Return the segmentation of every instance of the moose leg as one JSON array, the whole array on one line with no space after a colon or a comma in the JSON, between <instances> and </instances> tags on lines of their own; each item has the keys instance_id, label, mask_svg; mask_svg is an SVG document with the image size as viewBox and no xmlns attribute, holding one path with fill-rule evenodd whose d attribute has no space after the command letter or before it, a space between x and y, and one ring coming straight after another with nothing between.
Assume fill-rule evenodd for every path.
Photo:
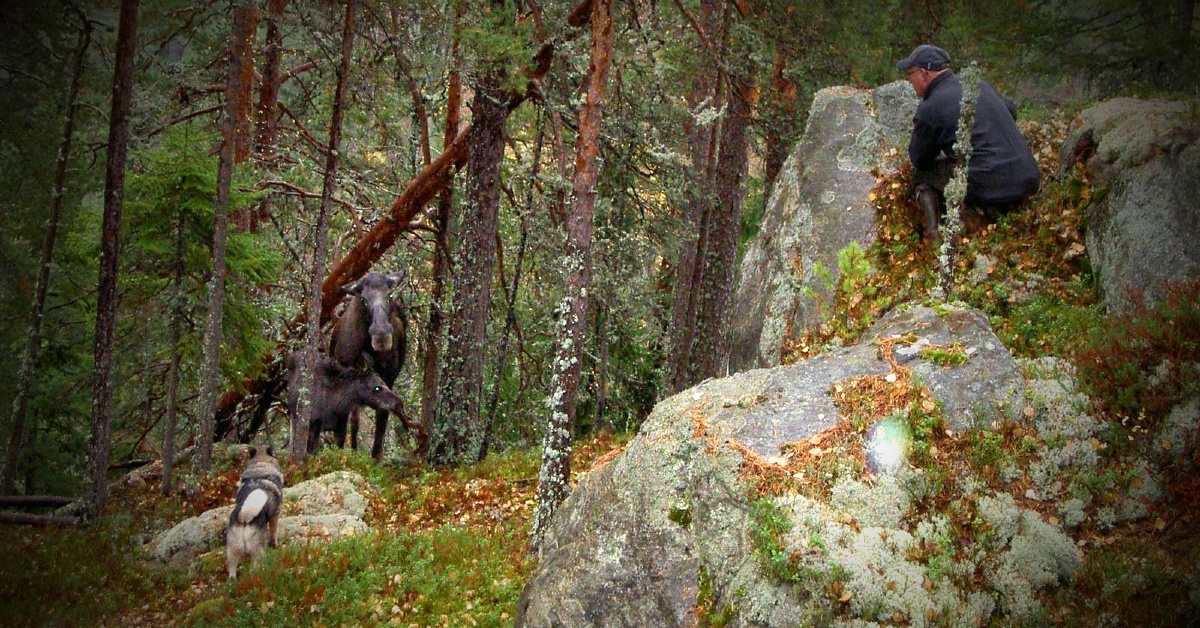
<instances>
[{"instance_id":1,"label":"moose leg","mask_svg":"<svg viewBox=\"0 0 1200 628\"><path fill-rule=\"evenodd\" d=\"M322 428L322 421L317 420L310 423L308 432L307 453L311 455L316 453L319 448Z\"/></svg>"},{"instance_id":2,"label":"moose leg","mask_svg":"<svg viewBox=\"0 0 1200 628\"><path fill-rule=\"evenodd\" d=\"M337 447L344 450L346 443L347 421L354 420L356 426L357 412L352 410L347 417L343 417L337 422L334 428L334 435Z\"/></svg>"},{"instance_id":3,"label":"moose leg","mask_svg":"<svg viewBox=\"0 0 1200 628\"><path fill-rule=\"evenodd\" d=\"M377 462L381 461L386 434L386 430L388 419L388 411L384 410L377 410L376 417L374 435L374 439L371 452L372 458Z\"/></svg>"},{"instance_id":4,"label":"moose leg","mask_svg":"<svg viewBox=\"0 0 1200 628\"><path fill-rule=\"evenodd\" d=\"M357 409L351 413L350 419L350 440L352 450L358 452L360 423L360 414Z\"/></svg>"}]
</instances>

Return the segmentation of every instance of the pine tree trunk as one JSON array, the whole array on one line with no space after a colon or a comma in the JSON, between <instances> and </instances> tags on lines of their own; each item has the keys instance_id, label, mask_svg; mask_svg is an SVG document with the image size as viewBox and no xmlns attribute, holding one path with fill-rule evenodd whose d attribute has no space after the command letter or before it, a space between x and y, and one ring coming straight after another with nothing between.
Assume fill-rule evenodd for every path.
<instances>
[{"instance_id":1,"label":"pine tree trunk","mask_svg":"<svg viewBox=\"0 0 1200 628\"><path fill-rule=\"evenodd\" d=\"M120 9L107 155L95 337L92 411L84 492L90 517L103 517L107 504L107 472L111 451L111 435L114 353L114 336L116 323L119 241L121 226L129 118L133 87L133 68L136 45L139 0L122 0Z\"/></svg>"},{"instance_id":2,"label":"pine tree trunk","mask_svg":"<svg viewBox=\"0 0 1200 628\"><path fill-rule=\"evenodd\" d=\"M422 398L422 417L421 422L427 433L431 433L435 419L440 371L441 346L444 320L442 308L449 271L449 242L448 233L453 202L453 186L446 186L439 195L434 221L436 244L433 254L433 281L428 322L426 327L425 352L423 359ZM461 105L461 80L457 65L459 61L458 47L456 42L451 49L450 70L448 80L444 145L449 145L459 133L459 112ZM427 455L428 451L417 451L418 456ZM422 444L428 449L428 438Z\"/></svg>"},{"instance_id":3,"label":"pine tree trunk","mask_svg":"<svg viewBox=\"0 0 1200 628\"><path fill-rule=\"evenodd\" d=\"M184 304L186 297L184 281L185 221L184 211L180 211L177 217L175 246L174 251L174 277L175 291L172 303L169 327L169 342L171 358L168 374L167 404L163 438L161 492L165 496L170 495L173 489L173 469L175 460L175 439L178 409L178 392L180 379L181 353L180 345L185 314Z\"/></svg>"},{"instance_id":4,"label":"pine tree trunk","mask_svg":"<svg viewBox=\"0 0 1200 628\"><path fill-rule=\"evenodd\" d=\"M230 191L238 142L238 121L243 107L239 101L245 92L241 84L243 77L243 60L239 54L247 48L242 42L253 41L254 31L249 28L258 21L251 14L257 13L253 0L244 0L236 9L230 48L231 55L226 85L226 100L221 126L222 141L219 155L213 220L212 269L209 285L209 300L204 338L201 388L197 415L201 418L194 469L201 475L210 473L215 426L214 422L220 376L220 352L226 273L226 245L229 217Z\"/></svg>"},{"instance_id":5,"label":"pine tree trunk","mask_svg":"<svg viewBox=\"0 0 1200 628\"><path fill-rule=\"evenodd\" d=\"M735 277L735 267L744 188L743 184L748 165L746 130L749 125L751 88L744 80L731 75L727 98L726 119L722 122L720 145L715 180L717 203L709 225L707 253L703 259L704 269L699 289L695 336L692 351L694 368L693 382L724 374L728 360L729 303Z\"/></svg>"},{"instance_id":6,"label":"pine tree trunk","mask_svg":"<svg viewBox=\"0 0 1200 628\"><path fill-rule=\"evenodd\" d=\"M431 436L430 462L440 465L455 465L477 459L483 433L480 417L484 351L487 341L486 327L490 315L492 274L496 255L495 242L498 214L500 183L500 164L503 157L504 126L507 115L503 73L497 69L488 71L479 78L473 102L472 140L468 164L467 203L459 246L459 261L447 338L445 364L441 378L438 408Z\"/></svg>"},{"instance_id":7,"label":"pine tree trunk","mask_svg":"<svg viewBox=\"0 0 1200 628\"><path fill-rule=\"evenodd\" d=\"M613 41L610 0L594 0L591 8L592 46L586 89L586 102L579 119L571 209L566 222L567 242L564 264L564 291L558 310L559 318L549 400L550 413L543 443L543 457L539 478L530 548L538 551L557 508L568 495L573 432L581 372L591 270L592 221L596 199L599 168L599 137L602 124Z\"/></svg>"},{"instance_id":8,"label":"pine tree trunk","mask_svg":"<svg viewBox=\"0 0 1200 628\"><path fill-rule=\"evenodd\" d=\"M711 176L716 137L716 123L699 124L693 119L686 123L689 140L690 169L689 176L692 183L684 207L683 223L687 232L696 234L681 246L675 267L670 344L671 349L668 356L667 387L670 392L677 392L690 384L691 357L695 326L697 291L703 266L696 261L703 259L708 246L707 221L712 203ZM700 45L710 63L701 63L688 100L692 110L715 107L719 92L718 62L711 41ZM719 13L717 0L702 0L700 29L711 38L717 32Z\"/></svg>"},{"instance_id":9,"label":"pine tree trunk","mask_svg":"<svg viewBox=\"0 0 1200 628\"><path fill-rule=\"evenodd\" d=\"M256 127L254 149L260 159L269 160L274 152L278 131L277 113L280 82L280 66L282 54L282 31L279 24L283 17L287 0L267 0L266 40L259 96L255 114L255 123Z\"/></svg>"},{"instance_id":10,"label":"pine tree trunk","mask_svg":"<svg viewBox=\"0 0 1200 628\"><path fill-rule=\"evenodd\" d=\"M292 418L291 441L291 453L294 459L303 459L307 452L308 428L313 419L311 397L314 386L314 368L321 337L321 299L328 242L329 216L336 187L337 156L340 148L343 115L353 49L355 32L354 18L357 6L355 0L347 0L341 52L341 61L338 69L330 127L329 140L321 198L316 226L313 266L308 296L307 327L303 357L298 367L300 380L297 410Z\"/></svg>"},{"instance_id":11,"label":"pine tree trunk","mask_svg":"<svg viewBox=\"0 0 1200 628\"><path fill-rule=\"evenodd\" d=\"M765 125L766 154L763 169L763 204L769 203L775 184L796 134L797 91L795 84L784 76L787 60L782 52L777 52L772 77L772 89L770 93L768 111L763 114Z\"/></svg>"},{"instance_id":12,"label":"pine tree trunk","mask_svg":"<svg viewBox=\"0 0 1200 628\"><path fill-rule=\"evenodd\" d=\"M91 42L91 25L85 14L77 10L81 23L81 29L76 55L73 62L65 110L62 134L56 161L54 184L49 215L39 265L39 270L25 346L17 379L17 389L12 403L11 432L3 473L0 477L0 495L13 493L18 463L23 453L22 443L27 420L27 407L41 336L47 292L63 201L66 169L69 161L75 118L75 111L86 52Z\"/></svg>"}]
</instances>

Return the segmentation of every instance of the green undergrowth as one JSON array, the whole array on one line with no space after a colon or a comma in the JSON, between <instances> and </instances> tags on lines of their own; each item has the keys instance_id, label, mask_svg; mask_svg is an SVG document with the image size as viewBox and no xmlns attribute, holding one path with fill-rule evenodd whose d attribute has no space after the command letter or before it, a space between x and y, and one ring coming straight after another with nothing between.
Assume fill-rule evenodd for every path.
<instances>
[{"instance_id":1,"label":"green undergrowth","mask_svg":"<svg viewBox=\"0 0 1200 628\"><path fill-rule=\"evenodd\" d=\"M129 609L143 606L144 600L159 597L165 591L181 591L188 579L181 574L157 570L136 559L134 550L140 539L131 533L133 526L129 516L117 516L91 529L48 528L34 530L12 526L0 527L0 626L75 626L96 625L98 618L118 616Z\"/></svg>"},{"instance_id":2,"label":"green undergrowth","mask_svg":"<svg viewBox=\"0 0 1200 628\"><path fill-rule=\"evenodd\" d=\"M270 553L235 582L223 586L219 595L193 608L186 623L195 626L270 626L308 624L337 625L377 625L392 622L402 625L494 626L512 622L518 596L534 561L526 554L527 530L523 521L505 523L484 533L477 529L447 525L419 532L397 531L374 532L362 537L286 547Z\"/></svg>"},{"instance_id":3,"label":"green undergrowth","mask_svg":"<svg viewBox=\"0 0 1200 628\"><path fill-rule=\"evenodd\" d=\"M289 486L335 471L349 470L364 476L374 489L367 492L369 533L327 541L284 544L253 565L243 564L234 583L226 578L223 546L197 558L190 567L159 567L150 561L146 545L156 533L205 510L232 503L241 464L231 455L213 456L218 468L204 481L187 480L188 490L164 498L157 483L114 487L108 516L93 529L0 527L0 625L147 625L246 626L314 625L493 626L512 624L518 597L535 564L527 549L541 451L534 448L496 452L478 464L440 470L413 463L376 465L365 453L328 448L300 464L281 459ZM586 472L597 458L624 445L632 435L601 432L575 444L573 469Z\"/></svg>"}]
</instances>

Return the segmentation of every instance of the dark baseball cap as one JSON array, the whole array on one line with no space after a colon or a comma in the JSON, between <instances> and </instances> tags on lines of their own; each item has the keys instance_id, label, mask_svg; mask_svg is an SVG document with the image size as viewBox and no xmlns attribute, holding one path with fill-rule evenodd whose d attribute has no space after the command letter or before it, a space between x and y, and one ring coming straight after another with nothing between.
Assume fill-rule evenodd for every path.
<instances>
[{"instance_id":1,"label":"dark baseball cap","mask_svg":"<svg viewBox=\"0 0 1200 628\"><path fill-rule=\"evenodd\" d=\"M947 52L939 47L927 44L917 46L908 57L896 63L896 67L902 71L906 71L912 68L919 68L927 70L938 70L949 65L951 60Z\"/></svg>"}]
</instances>

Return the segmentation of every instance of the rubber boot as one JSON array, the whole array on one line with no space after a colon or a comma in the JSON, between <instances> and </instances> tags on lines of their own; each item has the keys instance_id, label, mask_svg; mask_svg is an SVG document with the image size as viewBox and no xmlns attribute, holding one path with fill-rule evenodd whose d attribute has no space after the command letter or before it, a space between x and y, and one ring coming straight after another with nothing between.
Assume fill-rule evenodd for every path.
<instances>
[{"instance_id":1,"label":"rubber boot","mask_svg":"<svg viewBox=\"0 0 1200 628\"><path fill-rule=\"evenodd\" d=\"M915 199L919 208L922 224L922 243L931 244L937 240L939 231L940 201L935 190L924 185L919 185L915 191Z\"/></svg>"}]
</instances>

